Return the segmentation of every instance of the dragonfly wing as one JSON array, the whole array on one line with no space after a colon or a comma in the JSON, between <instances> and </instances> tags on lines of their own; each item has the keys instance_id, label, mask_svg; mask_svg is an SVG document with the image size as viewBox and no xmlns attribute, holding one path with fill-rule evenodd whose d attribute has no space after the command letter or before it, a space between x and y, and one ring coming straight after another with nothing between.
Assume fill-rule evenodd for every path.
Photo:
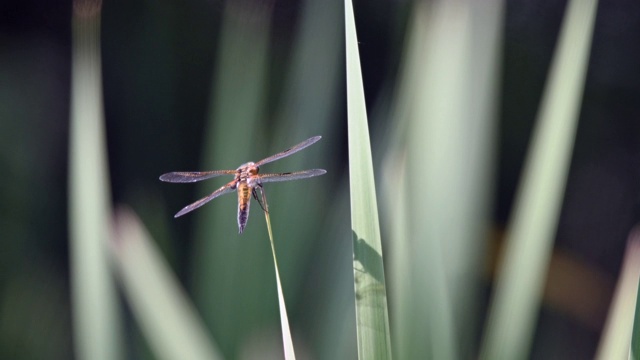
<instances>
[{"instance_id":1,"label":"dragonfly wing","mask_svg":"<svg viewBox=\"0 0 640 360\"><path fill-rule=\"evenodd\" d=\"M185 207L177 213L174 217L178 217L190 212L202 206L212 200L220 196L228 193L234 191L234 187L235 181L229 183L218 189L209 195Z\"/></svg>"},{"instance_id":2,"label":"dragonfly wing","mask_svg":"<svg viewBox=\"0 0 640 360\"><path fill-rule=\"evenodd\" d=\"M293 154L315 143L321 139L321 136L315 136L304 141L288 149L281 152L259 161L254 165L259 166L275 161Z\"/></svg>"},{"instance_id":3,"label":"dragonfly wing","mask_svg":"<svg viewBox=\"0 0 640 360\"><path fill-rule=\"evenodd\" d=\"M302 179L313 177L325 174L327 170L321 169L311 169L302 171L285 173L265 174L259 175L260 183L287 181Z\"/></svg>"},{"instance_id":4,"label":"dragonfly wing","mask_svg":"<svg viewBox=\"0 0 640 360\"><path fill-rule=\"evenodd\" d=\"M172 172L161 175L159 179L164 182L179 183L188 183L200 181L223 175L233 175L237 172L234 170L219 170L217 171L195 172Z\"/></svg>"}]
</instances>

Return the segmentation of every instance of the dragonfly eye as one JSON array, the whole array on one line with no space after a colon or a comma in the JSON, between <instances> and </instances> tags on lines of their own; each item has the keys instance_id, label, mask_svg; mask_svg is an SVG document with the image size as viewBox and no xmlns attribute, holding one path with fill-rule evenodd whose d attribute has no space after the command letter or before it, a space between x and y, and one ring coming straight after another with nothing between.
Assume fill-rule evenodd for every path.
<instances>
[{"instance_id":1,"label":"dragonfly eye","mask_svg":"<svg viewBox=\"0 0 640 360\"><path fill-rule=\"evenodd\" d=\"M242 171L248 169L248 168L252 168L254 164L254 162L250 162L243 164L237 168L238 171Z\"/></svg>"}]
</instances>

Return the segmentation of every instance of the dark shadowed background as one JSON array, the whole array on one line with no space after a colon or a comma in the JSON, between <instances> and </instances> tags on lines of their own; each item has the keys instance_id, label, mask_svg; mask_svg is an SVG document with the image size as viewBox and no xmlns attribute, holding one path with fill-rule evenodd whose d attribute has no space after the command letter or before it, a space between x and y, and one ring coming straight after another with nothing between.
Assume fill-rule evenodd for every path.
<instances>
[{"instance_id":1,"label":"dark shadowed background","mask_svg":"<svg viewBox=\"0 0 640 360\"><path fill-rule=\"evenodd\" d=\"M225 338L212 319L220 315L203 308L208 295L201 285L213 271L239 271L228 267L223 270L197 259L200 252L212 250L199 241L195 215L173 220L173 213L221 184L214 180L200 187L160 183L158 175L173 170L214 170L204 165L235 169L242 162L259 159L317 134L324 139L301 155L269 166L274 172L322 167L329 172L322 178L268 188L275 219L300 221L293 239L282 239L283 278L293 331L308 347L300 352L314 358L331 358L313 317L314 309L328 307L319 293L332 292L322 268L351 266L349 219L345 187L347 164L343 16L343 3L333 0L317 7L327 11L316 17L322 21L310 38L318 40L299 44L299 36L313 20L304 16L304 1L254 1L269 18L266 53L236 61L259 62L260 82L233 89L220 87L226 46L221 39L224 19L235 16L235 27L257 21L241 11L225 17L227 6L223 0L161 1L104 0L102 16L102 57L105 113L113 203L125 203L137 211L208 323L215 338ZM0 359L67 359L73 357L68 244L67 177L71 58L71 2L30 0L0 2L0 261ZM616 0L599 5L579 126L544 300L534 340L532 358L592 359L612 296L629 232L638 221L640 198L640 3ZM565 2L513 0L506 3L501 71L498 152L492 237L477 236L498 249L513 200L565 8ZM371 113L384 113L396 84L412 1L354 2L367 103ZM236 235L234 194L206 205L216 209L219 237L210 241L227 242L218 251L242 242L264 255L263 264L243 263L244 279L254 277L254 266L271 271L261 215L255 203L247 234ZM248 356L239 349L258 338L279 342L277 306L272 282L253 292L237 291L245 307L252 307L251 297L270 297L267 314L258 312L235 331L251 340L222 340L222 349L229 358ZM215 106L221 95L262 91L260 110L241 130L224 134L224 123L238 121ZM131 316L127 312L128 358L152 358ZM369 116L375 168L381 159L375 155L394 119L383 116ZM342 354L355 355L355 320L347 316L340 328L347 334ZM486 306L491 288L491 271L487 271L485 296L477 300ZM336 229L330 242L317 235L319 227ZM207 142L210 135L228 140L223 149ZM295 86L290 79L298 72L311 75ZM303 46L311 47L310 59L296 55ZM336 306L352 316L348 299ZM278 208L278 198L288 196L287 209ZM307 255L287 261L288 251ZM248 39L243 50L251 54L252 42ZM286 241L305 247L292 251ZM486 260L491 268L497 250ZM249 158L236 159L238 152Z\"/></svg>"}]
</instances>

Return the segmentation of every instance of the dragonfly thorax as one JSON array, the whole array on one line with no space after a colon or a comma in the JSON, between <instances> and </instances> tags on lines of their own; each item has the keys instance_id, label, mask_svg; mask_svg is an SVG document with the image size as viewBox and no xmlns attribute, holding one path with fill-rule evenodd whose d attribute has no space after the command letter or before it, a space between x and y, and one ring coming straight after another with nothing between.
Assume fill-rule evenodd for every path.
<instances>
[{"instance_id":1,"label":"dragonfly thorax","mask_svg":"<svg viewBox=\"0 0 640 360\"><path fill-rule=\"evenodd\" d=\"M259 167L253 162L249 162L240 166L237 170L236 178L238 181L242 181L246 182L249 186L253 187L257 184L258 180L256 179L255 175L257 175L259 171Z\"/></svg>"}]
</instances>

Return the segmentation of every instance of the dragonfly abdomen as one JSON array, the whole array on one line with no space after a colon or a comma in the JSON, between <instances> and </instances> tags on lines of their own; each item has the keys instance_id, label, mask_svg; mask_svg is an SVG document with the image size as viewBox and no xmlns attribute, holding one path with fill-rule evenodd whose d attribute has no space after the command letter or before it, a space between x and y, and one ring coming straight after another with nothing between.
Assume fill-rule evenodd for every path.
<instances>
[{"instance_id":1,"label":"dragonfly abdomen","mask_svg":"<svg viewBox=\"0 0 640 360\"><path fill-rule=\"evenodd\" d=\"M251 189L246 182L240 182L238 185L238 221L239 233L242 233L247 223L249 214L251 194Z\"/></svg>"}]
</instances>

